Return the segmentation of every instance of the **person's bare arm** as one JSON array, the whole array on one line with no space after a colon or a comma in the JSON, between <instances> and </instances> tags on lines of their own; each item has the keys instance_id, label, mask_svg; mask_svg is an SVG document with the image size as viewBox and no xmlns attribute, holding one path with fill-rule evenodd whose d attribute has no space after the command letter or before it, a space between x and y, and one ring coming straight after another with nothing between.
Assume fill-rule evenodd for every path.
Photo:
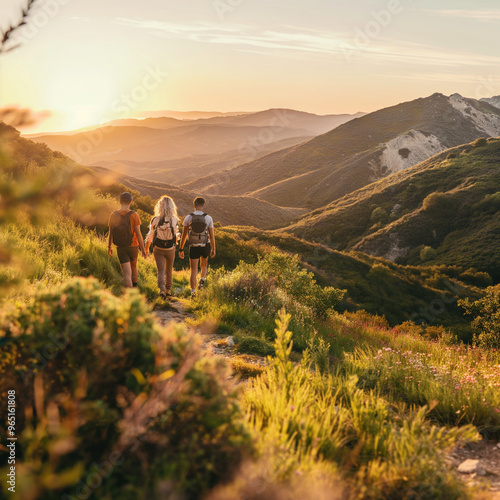
<instances>
[{"instance_id":1,"label":"person's bare arm","mask_svg":"<svg viewBox=\"0 0 500 500\"><path fill-rule=\"evenodd\" d=\"M183 226L183 228L180 245L179 246L179 257L182 259L184 259L184 253L183 249L187 239L188 235L188 228L187 226Z\"/></svg>"},{"instance_id":2,"label":"person's bare arm","mask_svg":"<svg viewBox=\"0 0 500 500\"><path fill-rule=\"evenodd\" d=\"M214 228L212 227L210 228L209 229L209 233L211 245L211 252L210 254L211 258L214 258L216 254L216 248L215 237Z\"/></svg>"},{"instance_id":3,"label":"person's bare arm","mask_svg":"<svg viewBox=\"0 0 500 500\"><path fill-rule=\"evenodd\" d=\"M150 255L149 254L149 250L154 238L154 232L152 226L152 222L149 227L149 230L145 244L146 250L146 256Z\"/></svg>"},{"instance_id":4,"label":"person's bare arm","mask_svg":"<svg viewBox=\"0 0 500 500\"><path fill-rule=\"evenodd\" d=\"M147 255L144 242L140 228L140 225L138 225L134 228L136 236L139 243L139 246L141 250L143 256L145 259Z\"/></svg>"},{"instance_id":5,"label":"person's bare arm","mask_svg":"<svg viewBox=\"0 0 500 500\"><path fill-rule=\"evenodd\" d=\"M108 243L108 255L111 256L113 255L112 240L112 235L111 226L109 226Z\"/></svg>"}]
</instances>

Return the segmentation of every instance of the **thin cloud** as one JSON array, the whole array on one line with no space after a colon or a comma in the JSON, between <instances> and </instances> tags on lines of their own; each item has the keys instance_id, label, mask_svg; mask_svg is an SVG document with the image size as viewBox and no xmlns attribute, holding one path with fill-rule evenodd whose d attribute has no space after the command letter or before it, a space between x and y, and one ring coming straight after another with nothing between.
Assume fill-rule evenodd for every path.
<instances>
[{"instance_id":1,"label":"thin cloud","mask_svg":"<svg viewBox=\"0 0 500 500\"><path fill-rule=\"evenodd\" d=\"M491 56L469 52L453 52L433 46L388 39L380 37L372 39L359 40L354 37L324 32L314 32L291 28L287 31L269 30L262 31L245 25L228 25L222 26L205 23L175 23L159 21L149 21L121 18L114 20L118 24L136 28L144 29L157 36L179 38L197 42L230 45L241 51L264 49L278 51L290 51L321 54L351 60L358 58L367 58L372 62L396 62L446 67L485 66L500 64L500 57Z\"/></svg>"},{"instance_id":2,"label":"thin cloud","mask_svg":"<svg viewBox=\"0 0 500 500\"><path fill-rule=\"evenodd\" d=\"M446 73L414 73L410 74L407 73L403 74L378 74L377 76L385 77L393 79L398 79L414 81L440 82L462 84L480 84L486 81L483 75L450 74Z\"/></svg>"},{"instance_id":3,"label":"thin cloud","mask_svg":"<svg viewBox=\"0 0 500 500\"><path fill-rule=\"evenodd\" d=\"M448 9L444 10L431 11L440 15L448 17L456 17L468 19L472 19L486 22L499 21L500 19L500 10L477 10L455 9Z\"/></svg>"},{"instance_id":4,"label":"thin cloud","mask_svg":"<svg viewBox=\"0 0 500 500\"><path fill-rule=\"evenodd\" d=\"M146 29L158 36L167 37L176 36L193 41L232 45L248 46L264 48L327 53L342 51L342 39L331 35L312 35L299 32L295 33L287 33L269 30L261 32L244 25L230 26L221 26L202 23L188 23L182 24L158 21L146 21L118 18L115 22L121 25Z\"/></svg>"}]
</instances>

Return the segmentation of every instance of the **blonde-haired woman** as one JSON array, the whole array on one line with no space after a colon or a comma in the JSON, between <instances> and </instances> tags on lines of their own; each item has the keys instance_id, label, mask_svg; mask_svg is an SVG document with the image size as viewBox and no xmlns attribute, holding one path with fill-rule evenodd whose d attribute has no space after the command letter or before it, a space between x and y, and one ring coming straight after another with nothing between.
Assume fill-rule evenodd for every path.
<instances>
[{"instance_id":1,"label":"blonde-haired woman","mask_svg":"<svg viewBox=\"0 0 500 500\"><path fill-rule=\"evenodd\" d=\"M150 224L149 231L146 241L146 248L149 249L151 243L153 243L153 253L157 267L158 286L160 290L160 294L163 298L167 299L171 297L171 289L173 281L173 268L175 257L176 246L179 234L177 227L178 221L177 207L171 197L165 195L160 198L155 207L155 215L152 219Z\"/></svg>"}]
</instances>

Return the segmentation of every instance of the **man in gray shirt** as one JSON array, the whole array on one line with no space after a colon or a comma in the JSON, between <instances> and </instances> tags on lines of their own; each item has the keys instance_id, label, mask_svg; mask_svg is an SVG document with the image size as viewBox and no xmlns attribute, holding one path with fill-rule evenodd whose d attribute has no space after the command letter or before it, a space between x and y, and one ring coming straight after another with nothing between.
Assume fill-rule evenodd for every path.
<instances>
[{"instance_id":1,"label":"man in gray shirt","mask_svg":"<svg viewBox=\"0 0 500 500\"><path fill-rule=\"evenodd\" d=\"M205 199L201 197L197 197L194 201L194 212L186 216L183 222L183 231L180 244L179 257L184 260L184 253L183 249L188 237L190 246L189 254L191 274L190 279L191 293L193 297L196 293L197 279L199 263L201 260L201 277L199 283L199 288L204 288L208 267L208 258L216 256L215 237L212 217L204 213Z\"/></svg>"}]
</instances>

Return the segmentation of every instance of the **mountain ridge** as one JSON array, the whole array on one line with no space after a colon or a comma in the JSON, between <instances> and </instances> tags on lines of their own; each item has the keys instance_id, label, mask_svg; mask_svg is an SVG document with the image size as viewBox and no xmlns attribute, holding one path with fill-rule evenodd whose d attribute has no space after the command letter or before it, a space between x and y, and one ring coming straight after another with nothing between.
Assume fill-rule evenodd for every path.
<instances>
[{"instance_id":1,"label":"mountain ridge","mask_svg":"<svg viewBox=\"0 0 500 500\"><path fill-rule=\"evenodd\" d=\"M426 98L421 98L379 110L348 122L303 144L274 152L225 172L223 176L215 174L183 185L189 189L202 189L206 192L227 192L250 195L283 206L304 207L310 209L317 208L396 171L408 168L448 148L470 142L480 137L500 134L500 110L485 102L464 98L458 94L447 97L438 92Z\"/></svg>"}]
</instances>

